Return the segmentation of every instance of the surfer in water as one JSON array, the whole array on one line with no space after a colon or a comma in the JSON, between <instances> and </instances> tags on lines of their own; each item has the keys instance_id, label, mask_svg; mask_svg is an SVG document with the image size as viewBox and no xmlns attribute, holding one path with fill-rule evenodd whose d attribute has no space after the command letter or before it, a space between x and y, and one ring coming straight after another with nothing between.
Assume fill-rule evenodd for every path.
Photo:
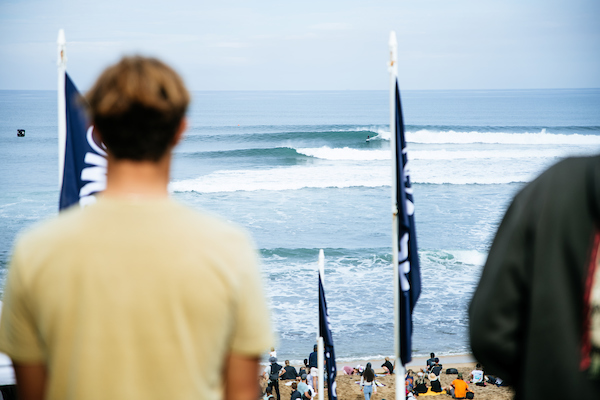
<instances>
[{"instance_id":1,"label":"surfer in water","mask_svg":"<svg viewBox=\"0 0 600 400\"><path fill-rule=\"evenodd\" d=\"M370 137L368 134L366 141L367 143L370 142Z\"/></svg>"}]
</instances>

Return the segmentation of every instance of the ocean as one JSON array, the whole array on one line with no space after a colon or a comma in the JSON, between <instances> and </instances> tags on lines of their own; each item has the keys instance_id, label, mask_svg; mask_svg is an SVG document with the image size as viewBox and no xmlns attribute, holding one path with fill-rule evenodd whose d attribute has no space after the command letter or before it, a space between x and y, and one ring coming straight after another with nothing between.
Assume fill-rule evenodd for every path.
<instances>
[{"instance_id":1,"label":"ocean","mask_svg":"<svg viewBox=\"0 0 600 400\"><path fill-rule=\"evenodd\" d=\"M251 232L261 256L264 282L272 313L279 358L300 362L312 351L318 326L317 263L319 248L325 251L325 286L338 361L377 359L394 354L393 321L393 277L391 263L391 175L388 91L287 91L283 92L194 92L187 135L175 153L170 190L175 198L193 207L223 215ZM415 215L423 288L414 316L413 356L463 354L469 352L467 307L476 286L493 236L512 197L528 182L553 163L568 156L600 153L600 89L548 90L402 91L415 203ZM40 220L56 215L58 206L57 116L55 91L0 91L0 288L4 282L13 243L19 231ZM17 129L26 129L26 137L18 138Z\"/></svg>"}]
</instances>

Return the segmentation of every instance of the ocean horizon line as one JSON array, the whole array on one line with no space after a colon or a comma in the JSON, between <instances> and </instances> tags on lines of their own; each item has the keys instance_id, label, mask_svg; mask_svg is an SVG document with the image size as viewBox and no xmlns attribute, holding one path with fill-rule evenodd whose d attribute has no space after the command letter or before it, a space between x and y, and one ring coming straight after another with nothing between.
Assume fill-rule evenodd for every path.
<instances>
[{"instance_id":1,"label":"ocean horizon line","mask_svg":"<svg viewBox=\"0 0 600 400\"><path fill-rule=\"evenodd\" d=\"M390 89L190 89L189 91L193 93L202 92L212 93L216 92L233 93L283 93L287 92L310 93L323 93L358 92L362 93L367 92L383 92L388 93ZM600 90L600 87L558 87L554 88L473 88L419 89L401 89L401 92L426 92L430 93L435 92L488 92L492 91L496 92L541 91L558 91L581 90ZM57 89L9 89L3 88L0 92L57 92ZM91 88L80 89L84 92Z\"/></svg>"}]
</instances>

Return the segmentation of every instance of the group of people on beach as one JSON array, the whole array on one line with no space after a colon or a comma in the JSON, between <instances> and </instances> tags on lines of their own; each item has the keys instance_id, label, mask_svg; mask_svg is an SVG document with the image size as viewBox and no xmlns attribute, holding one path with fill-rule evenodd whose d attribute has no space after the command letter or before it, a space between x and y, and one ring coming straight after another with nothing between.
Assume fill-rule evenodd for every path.
<instances>
[{"instance_id":1,"label":"group of people on beach","mask_svg":"<svg viewBox=\"0 0 600 400\"><path fill-rule=\"evenodd\" d=\"M439 378L440 374L442 370L442 366L439 362L439 358L435 357L435 353L430 353L431 358L426 361L426 367L421 369L415 375L412 369L408 369L405 375L405 383L407 395L417 395L426 393L429 391L437 393L440 393L448 389L452 389L452 387L446 388L447 387L442 387ZM429 381L429 387L427 384Z\"/></svg>"},{"instance_id":2,"label":"group of people on beach","mask_svg":"<svg viewBox=\"0 0 600 400\"><path fill-rule=\"evenodd\" d=\"M270 400L274 399L273 391L275 391L276 399L280 400L279 380L294 380L291 385L292 389L291 400L301 399L304 400L310 400L317 394L318 366L318 360L317 345L315 345L312 352L309 355L307 359L304 359L304 365L297 371L295 367L291 365L289 360L285 360L285 367L278 364L276 349L272 348L269 354L269 364L264 369L261 376L267 383L264 395L260 393L264 400Z\"/></svg>"},{"instance_id":3,"label":"group of people on beach","mask_svg":"<svg viewBox=\"0 0 600 400\"><path fill-rule=\"evenodd\" d=\"M448 368L445 374L457 374L457 378L452 381L448 386L442 387L440 380L440 375L443 367L439 359L432 353L426 363L426 367L421 369L415 374L413 370L408 369L405 375L406 396L417 396L427 393L446 393L457 399L465 399L474 398L474 393L469 388L469 383L479 386L485 386L489 383L495 384L499 386L503 385L502 380L493 376L487 376L481 364L477 363L474 370L471 371L466 380L463 378L463 374L454 368Z\"/></svg>"},{"instance_id":4,"label":"group of people on beach","mask_svg":"<svg viewBox=\"0 0 600 400\"><path fill-rule=\"evenodd\" d=\"M290 400L297 400L295 399L307 400L312 399L317 393L318 376L319 372L317 362L317 346L315 345L308 358L303 360L303 364L297 372L295 367L291 365L289 360L284 360L284 367L278 363L276 350L272 348L269 354L269 363L261 373L261 377L266 384L265 391L259 396L265 400L280 400L279 381L285 381L294 380L291 384L292 391ZM356 375L361 377L360 386L366 400L370 399L372 394L377 392L377 384L375 380L376 374L370 362L364 367L359 364L355 367L345 366L341 369L344 375ZM394 364L390 361L389 357L385 357L384 362L381 367L386 375L393 374L394 370Z\"/></svg>"}]
</instances>

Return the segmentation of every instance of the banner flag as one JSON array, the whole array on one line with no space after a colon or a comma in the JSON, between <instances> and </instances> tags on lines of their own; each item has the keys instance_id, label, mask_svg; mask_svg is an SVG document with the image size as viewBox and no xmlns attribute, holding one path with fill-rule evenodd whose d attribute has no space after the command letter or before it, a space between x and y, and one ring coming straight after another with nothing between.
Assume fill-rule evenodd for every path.
<instances>
[{"instance_id":1,"label":"banner flag","mask_svg":"<svg viewBox=\"0 0 600 400\"><path fill-rule=\"evenodd\" d=\"M84 100L69 76L65 72L65 99L66 129L65 156L59 205L59 211L78 203L82 206L94 203L96 199L94 194L103 191L106 186L106 168L107 164L106 153L102 147L94 141L93 128L90 124L83 104Z\"/></svg>"},{"instance_id":2,"label":"banner flag","mask_svg":"<svg viewBox=\"0 0 600 400\"><path fill-rule=\"evenodd\" d=\"M337 400L336 385L335 379L336 377L336 367L334 347L325 295L321 276L319 273L319 336L323 338L325 358L325 367L327 374L328 396L329 400Z\"/></svg>"},{"instance_id":3,"label":"banner flag","mask_svg":"<svg viewBox=\"0 0 600 400\"><path fill-rule=\"evenodd\" d=\"M398 212L397 216L398 226L398 268L399 302L399 345L401 362L404 365L412 360L412 313L421 292L421 280L415 227L413 191L410 180L410 166L407 158L404 126L398 82L396 78L395 101L396 105L395 110L396 167L396 200Z\"/></svg>"}]
</instances>

